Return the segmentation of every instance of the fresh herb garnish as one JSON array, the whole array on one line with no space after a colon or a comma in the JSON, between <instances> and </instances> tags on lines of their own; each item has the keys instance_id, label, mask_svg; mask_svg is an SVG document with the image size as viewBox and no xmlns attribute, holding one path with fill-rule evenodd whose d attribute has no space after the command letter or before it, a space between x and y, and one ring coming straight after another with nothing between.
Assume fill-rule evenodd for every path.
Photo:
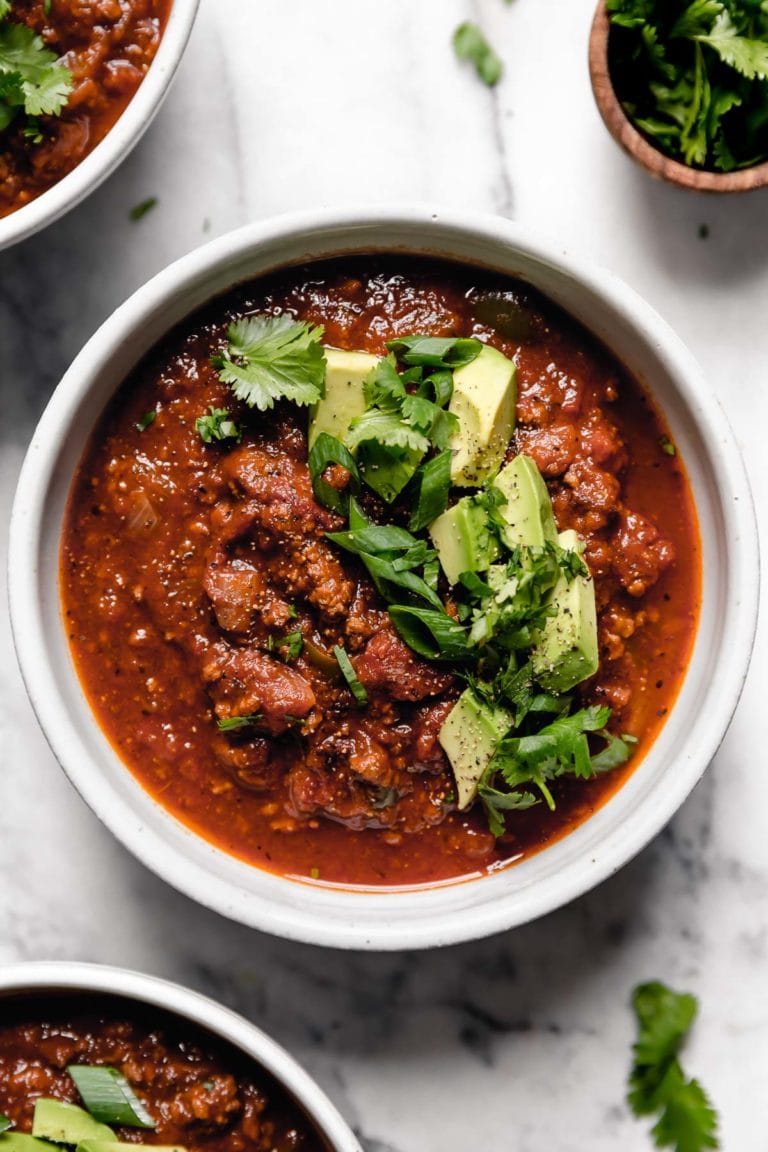
<instances>
[{"instance_id":1,"label":"fresh herb garnish","mask_svg":"<svg viewBox=\"0 0 768 1152\"><path fill-rule=\"evenodd\" d=\"M131 221L138 222L154 208L158 203L158 198L153 196L148 198L132 207L129 212L129 217Z\"/></svg>"},{"instance_id":2,"label":"fresh herb garnish","mask_svg":"<svg viewBox=\"0 0 768 1152\"><path fill-rule=\"evenodd\" d=\"M151 1129L157 1127L155 1122L135 1093L127 1080L118 1069L107 1066L69 1065L67 1069L75 1083L86 1108L93 1118L103 1124Z\"/></svg>"},{"instance_id":3,"label":"fresh herb garnish","mask_svg":"<svg viewBox=\"0 0 768 1152\"><path fill-rule=\"evenodd\" d=\"M556 807L548 784L566 774L586 780L596 775L587 734L602 737L610 749L614 767L626 761L630 756L629 742L607 732L606 727L612 711L606 707L590 707L559 716L543 727L538 726L538 713L570 708L571 701L569 697L533 696L526 714L537 717L536 730L526 735L524 727L521 734L507 737L500 742L480 787L480 794L487 807L492 806L486 792L489 787L499 791L502 783L512 792L529 785L538 790L552 811Z\"/></svg>"},{"instance_id":4,"label":"fresh herb garnish","mask_svg":"<svg viewBox=\"0 0 768 1152\"><path fill-rule=\"evenodd\" d=\"M342 647L337 645L332 648L340 669L351 692L358 705L363 706L367 703L368 699L367 691L360 681L346 652Z\"/></svg>"},{"instance_id":5,"label":"fresh herb garnish","mask_svg":"<svg viewBox=\"0 0 768 1152\"><path fill-rule=\"evenodd\" d=\"M23 127L24 134L33 142L43 138L37 116L58 116L65 106L73 87L72 74L44 44L42 38L26 25L6 20L12 10L8 0L0 2L0 132L4 131L20 116L26 117Z\"/></svg>"},{"instance_id":6,"label":"fresh herb garnish","mask_svg":"<svg viewBox=\"0 0 768 1152\"><path fill-rule=\"evenodd\" d=\"M667 436L662 436L659 440L659 444L663 452L667 455L672 456L676 456L676 448L673 442Z\"/></svg>"},{"instance_id":7,"label":"fresh herb garnish","mask_svg":"<svg viewBox=\"0 0 768 1152\"><path fill-rule=\"evenodd\" d=\"M231 386L236 398L261 411L271 409L277 401L285 399L302 406L315 404L324 395L325 357L322 342L323 328L294 320L286 314L274 316L260 314L247 317L232 324L227 328L227 350L211 358L221 380Z\"/></svg>"},{"instance_id":8,"label":"fresh herb garnish","mask_svg":"<svg viewBox=\"0 0 768 1152\"><path fill-rule=\"evenodd\" d=\"M764 4L746 0L606 0L612 27L609 47L611 71L617 94L633 123L661 150L678 157L690 166L728 171L751 166L768 157L768 10Z\"/></svg>"},{"instance_id":9,"label":"fresh herb garnish","mask_svg":"<svg viewBox=\"0 0 768 1152\"><path fill-rule=\"evenodd\" d=\"M279 651L283 659L287 662L297 659L301 654L304 642L301 630L295 630L284 637L273 641L273 647Z\"/></svg>"},{"instance_id":10,"label":"fresh herb garnish","mask_svg":"<svg viewBox=\"0 0 768 1152\"><path fill-rule=\"evenodd\" d=\"M473 64L479 78L487 85L492 87L499 81L503 73L503 63L491 47L479 26L472 22L464 22L454 31L453 42L455 54L461 60L468 60Z\"/></svg>"},{"instance_id":11,"label":"fresh herb garnish","mask_svg":"<svg viewBox=\"0 0 768 1152\"><path fill-rule=\"evenodd\" d=\"M652 1131L657 1148L673 1148L678 1152L702 1152L720 1147L717 1131L717 1115L700 1083L694 1079L687 1079L680 1063L679 1054L696 1016L698 1005L695 996L675 992L659 982L651 982L635 987L632 1000L638 1026L638 1036L633 1048L634 1060L629 1080L628 1103L637 1117L657 1115L658 1119Z\"/></svg>"},{"instance_id":12,"label":"fresh herb garnish","mask_svg":"<svg viewBox=\"0 0 768 1152\"><path fill-rule=\"evenodd\" d=\"M444 450L421 465L413 477L415 500L409 523L412 532L416 532L428 527L447 507L451 483L450 474L452 454L449 450Z\"/></svg>"},{"instance_id":13,"label":"fresh herb garnish","mask_svg":"<svg viewBox=\"0 0 768 1152\"><path fill-rule=\"evenodd\" d=\"M7 1131L13 1127L13 1122L9 1118L4 1115L0 1114L0 1133Z\"/></svg>"},{"instance_id":14,"label":"fresh herb garnish","mask_svg":"<svg viewBox=\"0 0 768 1152\"><path fill-rule=\"evenodd\" d=\"M215 441L222 441L229 439L240 440L242 436L242 430L231 418L228 410L210 406L207 414L196 419L195 426L197 431L204 443L209 444Z\"/></svg>"},{"instance_id":15,"label":"fresh herb garnish","mask_svg":"<svg viewBox=\"0 0 768 1152\"><path fill-rule=\"evenodd\" d=\"M217 726L220 731L225 732L235 731L252 726L259 722L262 718L262 714L258 713L253 713L221 719L217 719Z\"/></svg>"},{"instance_id":16,"label":"fresh herb garnish","mask_svg":"<svg viewBox=\"0 0 768 1152\"><path fill-rule=\"evenodd\" d=\"M357 455L359 469L365 482L387 501L392 503L414 475L420 463L432 447L443 451L458 426L457 418L446 409L453 390L452 375L446 368L446 357L454 353L460 364L474 357L481 345L475 340L439 339L414 336L391 342L390 355L380 361L372 371L364 386L367 411L353 420L345 437L348 448ZM401 374L398 370L398 355L409 365ZM462 348L467 343L472 349Z\"/></svg>"},{"instance_id":17,"label":"fresh herb garnish","mask_svg":"<svg viewBox=\"0 0 768 1152\"><path fill-rule=\"evenodd\" d=\"M135 427L140 432L145 431L155 420L157 415L157 411L153 409L144 413L136 423Z\"/></svg>"},{"instance_id":18,"label":"fresh herb garnish","mask_svg":"<svg viewBox=\"0 0 768 1152\"><path fill-rule=\"evenodd\" d=\"M357 555L367 569L378 591L387 603L399 603L408 595L425 601L439 611L444 611L442 603L431 582L431 574L437 561L436 553L424 540L420 540L404 529L393 526L379 526L368 521L359 505L353 498L350 502L350 521L348 531L327 533L327 538L347 551Z\"/></svg>"},{"instance_id":19,"label":"fresh herb garnish","mask_svg":"<svg viewBox=\"0 0 768 1152\"><path fill-rule=\"evenodd\" d=\"M346 514L349 497L346 491L338 491L325 477L326 470L332 465L338 465L346 469L349 475L348 487L354 495L359 493L361 484L360 474L354 458L346 446L337 438L326 432L322 432L318 436L309 453L308 464L314 494L319 503L332 510L341 514Z\"/></svg>"}]
</instances>

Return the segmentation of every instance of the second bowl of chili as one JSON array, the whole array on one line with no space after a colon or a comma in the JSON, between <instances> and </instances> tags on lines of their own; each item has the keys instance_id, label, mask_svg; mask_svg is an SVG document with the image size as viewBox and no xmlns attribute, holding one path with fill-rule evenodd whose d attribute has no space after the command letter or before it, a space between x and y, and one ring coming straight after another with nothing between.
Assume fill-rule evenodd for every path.
<instances>
[{"instance_id":1,"label":"second bowl of chili","mask_svg":"<svg viewBox=\"0 0 768 1152\"><path fill-rule=\"evenodd\" d=\"M198 10L199 0L85 0L77 5L29 0L17 0L0 20L0 41L14 51L9 57L17 69L7 82L25 82L18 92L11 90L0 101L0 250L25 239L73 208L111 174L139 140L161 106L182 56Z\"/></svg>"},{"instance_id":2,"label":"second bowl of chili","mask_svg":"<svg viewBox=\"0 0 768 1152\"><path fill-rule=\"evenodd\" d=\"M11 590L14 631L25 679L49 740L79 788L109 826L151 866L193 896L235 917L280 933L330 944L394 947L447 943L524 921L583 891L640 848L682 801L713 753L736 701L749 654L757 587L756 538L739 458L694 364L660 320L627 289L501 222L414 211L288 220L235 234L178 263L130 300L93 340L57 391L33 441L20 484L12 532ZM521 734L536 732L537 748L576 733L557 766L520 768L524 741L506 740L514 768L485 773L472 811L457 796L445 753L463 784L444 730L451 716L488 689L489 662L431 652L411 625L448 611L438 631L470 639L489 626L487 586L475 576L447 589L441 577L424 531L396 556L390 546L408 536L396 492L385 491L381 458L362 472L366 490L345 505L349 526L334 502L349 483L351 457L335 458L323 498L307 469L305 424L280 404L253 422L241 402L265 384L255 367L259 334L312 347L323 324L325 345L389 371L389 399L367 416L379 422L398 387L410 406L439 385L414 364L413 333L439 338L445 356L495 357L517 381L517 430L495 464L521 456L547 485L557 528L579 534L596 585L601 667L585 666L575 697L551 692L527 700ZM390 516L386 549L373 560L354 536L352 514L379 524ZM576 777L626 760L598 784L562 780L561 763ZM516 648L517 689L493 715L518 709L526 665ZM349 424L348 398L330 405L323 428ZM58 613L56 561L61 540L65 628ZM602 755L586 734L607 725ZM717 693L713 695L711 661L720 660ZM82 457L69 506L63 496ZM391 592L408 570L406 596ZM419 589L433 609L413 607ZM454 370L454 395L467 389Z\"/></svg>"}]
</instances>

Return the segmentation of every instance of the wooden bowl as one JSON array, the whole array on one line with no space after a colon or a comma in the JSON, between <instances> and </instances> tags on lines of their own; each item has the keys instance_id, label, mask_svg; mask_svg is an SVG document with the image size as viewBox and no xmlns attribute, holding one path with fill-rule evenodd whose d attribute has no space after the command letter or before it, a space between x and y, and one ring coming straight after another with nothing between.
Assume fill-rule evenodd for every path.
<instances>
[{"instance_id":1,"label":"wooden bowl","mask_svg":"<svg viewBox=\"0 0 768 1152\"><path fill-rule=\"evenodd\" d=\"M608 51L610 24L603 0L599 2L592 25L589 44L589 70L594 96L601 116L610 133L624 151L653 176L678 186L699 191L724 193L748 191L768 185L768 161L736 172L723 173L696 169L673 159L654 147L635 127L625 113L615 93L609 70Z\"/></svg>"}]
</instances>

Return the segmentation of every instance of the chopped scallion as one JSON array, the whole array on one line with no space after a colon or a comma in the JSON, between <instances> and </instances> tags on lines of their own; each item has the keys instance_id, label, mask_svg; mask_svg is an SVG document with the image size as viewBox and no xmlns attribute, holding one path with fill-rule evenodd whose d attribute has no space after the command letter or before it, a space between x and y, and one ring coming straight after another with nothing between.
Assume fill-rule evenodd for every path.
<instances>
[{"instance_id":1,"label":"chopped scallion","mask_svg":"<svg viewBox=\"0 0 768 1152\"><path fill-rule=\"evenodd\" d=\"M130 1084L118 1069L107 1066L70 1065L67 1069L75 1083L86 1108L98 1122L110 1125L155 1129L156 1123L134 1092Z\"/></svg>"},{"instance_id":2,"label":"chopped scallion","mask_svg":"<svg viewBox=\"0 0 768 1152\"><path fill-rule=\"evenodd\" d=\"M325 470L332 464L341 465L350 475L349 488L356 495L360 489L360 475L354 459L349 451L342 442L328 433L322 432L317 438L309 454L308 463L314 494L319 503L325 507L342 514L346 512L348 501L347 495L333 487L324 477Z\"/></svg>"},{"instance_id":3,"label":"chopped scallion","mask_svg":"<svg viewBox=\"0 0 768 1152\"><path fill-rule=\"evenodd\" d=\"M342 673L352 694L359 705L363 706L367 703L368 699L367 691L360 681L346 652L342 647L335 645L333 651Z\"/></svg>"}]
</instances>

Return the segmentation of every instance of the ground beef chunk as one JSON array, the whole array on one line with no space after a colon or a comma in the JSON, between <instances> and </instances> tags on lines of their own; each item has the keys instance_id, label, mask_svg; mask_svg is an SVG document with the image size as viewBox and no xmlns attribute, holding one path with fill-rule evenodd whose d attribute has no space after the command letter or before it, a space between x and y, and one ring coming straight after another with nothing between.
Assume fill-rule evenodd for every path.
<instances>
[{"instance_id":1,"label":"ground beef chunk","mask_svg":"<svg viewBox=\"0 0 768 1152\"><path fill-rule=\"evenodd\" d=\"M213 701L217 717L222 720L237 716L258 714L260 718L258 726L274 734L283 732L308 715L316 703L315 694L307 681L300 673L253 647L231 648L223 644L216 644L209 653L203 668L203 676Z\"/></svg>"},{"instance_id":2,"label":"ground beef chunk","mask_svg":"<svg viewBox=\"0 0 768 1152\"><path fill-rule=\"evenodd\" d=\"M453 683L454 677L449 673L442 671L416 656L392 630L384 629L370 639L363 653L353 661L356 673L365 687L372 690L381 689L393 699L401 701L417 701L443 692Z\"/></svg>"},{"instance_id":3,"label":"ground beef chunk","mask_svg":"<svg viewBox=\"0 0 768 1152\"><path fill-rule=\"evenodd\" d=\"M339 525L339 519L315 502L307 466L283 451L271 451L248 444L229 454L223 466L223 473L236 494L244 493L255 501L255 505L248 504L255 522L276 537L287 539L300 539L317 530L328 530Z\"/></svg>"},{"instance_id":4,"label":"ground beef chunk","mask_svg":"<svg viewBox=\"0 0 768 1152\"><path fill-rule=\"evenodd\" d=\"M565 484L570 487L577 501L586 508L605 514L614 512L618 504L621 486L619 480L612 474L602 469L585 459L579 458L570 466L564 476Z\"/></svg>"},{"instance_id":5,"label":"ground beef chunk","mask_svg":"<svg viewBox=\"0 0 768 1152\"><path fill-rule=\"evenodd\" d=\"M675 556L672 544L661 536L655 525L649 520L635 512L626 512L621 517L619 527L613 539L614 551L613 568L621 584L632 597L640 597L655 584L661 574L674 560Z\"/></svg>"},{"instance_id":6,"label":"ground beef chunk","mask_svg":"<svg viewBox=\"0 0 768 1152\"><path fill-rule=\"evenodd\" d=\"M454 700L445 700L437 704L424 706L419 709L416 715L414 726L414 743L413 748L416 769L426 771L439 771L447 765L447 759L439 742L439 733L444 723L454 706Z\"/></svg>"},{"instance_id":7,"label":"ground beef chunk","mask_svg":"<svg viewBox=\"0 0 768 1152\"><path fill-rule=\"evenodd\" d=\"M206 571L203 586L213 605L218 624L225 631L248 632L258 597L263 594L265 581L261 573L246 562L236 559L230 563L224 562L219 558L211 562Z\"/></svg>"},{"instance_id":8,"label":"ground beef chunk","mask_svg":"<svg viewBox=\"0 0 768 1152\"><path fill-rule=\"evenodd\" d=\"M531 457L544 475L550 477L558 476L565 472L571 464L577 449L577 436L575 427L571 424L556 424L544 429L518 432L518 446L520 451Z\"/></svg>"}]
</instances>

